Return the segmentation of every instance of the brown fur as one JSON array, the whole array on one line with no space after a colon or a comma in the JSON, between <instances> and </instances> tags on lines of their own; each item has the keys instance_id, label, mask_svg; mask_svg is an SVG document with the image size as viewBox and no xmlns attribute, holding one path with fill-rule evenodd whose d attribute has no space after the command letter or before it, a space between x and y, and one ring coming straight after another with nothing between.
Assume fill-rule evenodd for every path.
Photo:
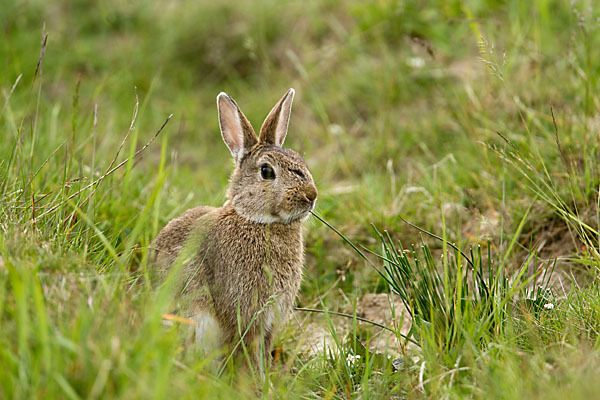
<instances>
[{"instance_id":1,"label":"brown fur","mask_svg":"<svg viewBox=\"0 0 600 400\"><path fill-rule=\"evenodd\" d=\"M303 257L302 221L313 208L317 193L312 177L302 158L294 151L279 147L284 140L294 92L290 90L271 111L261 130L261 139L253 140L247 135L247 121L233 100L224 94L218 96L220 121L223 137L237 163L227 192L228 200L221 208L200 206L189 210L169 223L159 234L155 241L156 257L158 265L167 268L180 259L183 265L181 277L181 290L192 314L208 312L216 319L221 329L221 344L232 347L242 338L254 361L258 359L260 343L264 343L265 355L270 349L274 327L285 321L292 309L302 279ZM261 168L266 163L275 171L275 179L262 179Z\"/></svg>"}]
</instances>

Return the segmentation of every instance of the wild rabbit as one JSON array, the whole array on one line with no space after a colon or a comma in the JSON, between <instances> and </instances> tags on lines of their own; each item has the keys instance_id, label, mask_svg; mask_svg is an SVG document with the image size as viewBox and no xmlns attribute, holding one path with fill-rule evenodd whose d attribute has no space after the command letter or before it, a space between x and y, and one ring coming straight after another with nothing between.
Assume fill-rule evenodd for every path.
<instances>
[{"instance_id":1,"label":"wild rabbit","mask_svg":"<svg viewBox=\"0 0 600 400\"><path fill-rule=\"evenodd\" d=\"M201 206L191 209L168 223L159 233L154 244L156 260L159 266L167 268L180 262L181 292L188 305L188 311L198 320L197 339L202 341L209 336L217 337L221 346L242 348L240 339L255 363L262 356L269 357L274 330L289 316L301 283L303 267L302 221L306 219L315 206L317 191L314 181L302 157L293 150L281 148L287 133L294 93L290 88L267 116L257 138L251 125L234 100L225 93L220 93L217 98L221 134L235 161L235 168L231 176L225 204L219 208Z\"/></svg>"}]
</instances>

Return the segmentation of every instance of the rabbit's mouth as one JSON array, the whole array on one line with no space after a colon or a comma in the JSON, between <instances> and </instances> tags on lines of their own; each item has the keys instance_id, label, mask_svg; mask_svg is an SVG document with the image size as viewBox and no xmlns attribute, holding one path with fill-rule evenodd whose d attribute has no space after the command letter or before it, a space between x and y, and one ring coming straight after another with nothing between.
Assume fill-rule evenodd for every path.
<instances>
[{"instance_id":1,"label":"rabbit's mouth","mask_svg":"<svg viewBox=\"0 0 600 400\"><path fill-rule=\"evenodd\" d=\"M258 215L249 215L242 213L237 213L247 219L256 223L263 224L279 223L284 224L289 224L298 221L305 221L310 215L310 213L314 207L314 204L308 207L299 211L294 212L290 213L281 213L276 215L270 214Z\"/></svg>"},{"instance_id":2,"label":"rabbit's mouth","mask_svg":"<svg viewBox=\"0 0 600 400\"><path fill-rule=\"evenodd\" d=\"M296 214L296 218L294 220L306 221L309 218L310 214L314 209L316 204L316 200L314 201L313 201L306 207Z\"/></svg>"},{"instance_id":3,"label":"rabbit's mouth","mask_svg":"<svg viewBox=\"0 0 600 400\"><path fill-rule=\"evenodd\" d=\"M301 207L294 207L291 211L276 212L264 210L263 213L254 213L232 204L236 212L241 216L251 221L261 224L267 224L276 223L289 224L298 221L305 221L310 215L316 204L316 199L302 205Z\"/></svg>"},{"instance_id":4,"label":"rabbit's mouth","mask_svg":"<svg viewBox=\"0 0 600 400\"><path fill-rule=\"evenodd\" d=\"M298 221L302 222L309 218L311 211L314 209L316 201L312 201L311 203L302 208L295 210L291 212L285 212L281 213L275 217L280 223L287 224Z\"/></svg>"}]
</instances>

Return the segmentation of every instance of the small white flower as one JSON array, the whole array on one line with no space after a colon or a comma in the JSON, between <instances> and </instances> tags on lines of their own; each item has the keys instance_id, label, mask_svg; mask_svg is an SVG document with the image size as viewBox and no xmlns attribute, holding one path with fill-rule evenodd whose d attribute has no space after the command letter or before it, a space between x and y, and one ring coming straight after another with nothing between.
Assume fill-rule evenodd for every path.
<instances>
[{"instance_id":1,"label":"small white flower","mask_svg":"<svg viewBox=\"0 0 600 400\"><path fill-rule=\"evenodd\" d=\"M550 310L554 309L555 306L553 305L555 304L549 303L545 304L544 307L545 309Z\"/></svg>"},{"instance_id":2,"label":"small white flower","mask_svg":"<svg viewBox=\"0 0 600 400\"><path fill-rule=\"evenodd\" d=\"M407 60L407 64L411 67L417 69L421 68L425 65L425 61L423 58L417 57L412 57Z\"/></svg>"},{"instance_id":3,"label":"small white flower","mask_svg":"<svg viewBox=\"0 0 600 400\"><path fill-rule=\"evenodd\" d=\"M346 359L348 366L353 367L356 361L358 361L361 357L360 355L348 354Z\"/></svg>"},{"instance_id":4,"label":"small white flower","mask_svg":"<svg viewBox=\"0 0 600 400\"><path fill-rule=\"evenodd\" d=\"M338 136L343 134L344 132L344 131L343 127L338 124L333 124L329 125L329 130L331 134Z\"/></svg>"}]
</instances>

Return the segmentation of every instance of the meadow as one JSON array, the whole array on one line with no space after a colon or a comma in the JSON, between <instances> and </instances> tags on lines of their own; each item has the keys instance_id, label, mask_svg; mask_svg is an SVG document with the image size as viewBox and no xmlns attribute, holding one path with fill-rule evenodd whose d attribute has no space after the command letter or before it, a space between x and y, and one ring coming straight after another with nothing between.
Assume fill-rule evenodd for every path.
<instances>
[{"instance_id":1,"label":"meadow","mask_svg":"<svg viewBox=\"0 0 600 400\"><path fill-rule=\"evenodd\" d=\"M381 0L370 2L356 0L118 1L0 1L0 399L153 398L519 398L594 398L600 396L600 174L600 10L592 0ZM215 99L222 90L233 96L257 129L272 106L291 86L296 94L286 146L302 153L320 191L315 213L305 224L306 266L296 312L275 338L273 362L264 372L241 376L201 355L190 340L190 321L172 310L175 289L155 283L147 252L158 232L170 219L199 204L221 206L232 167L231 156L220 137Z\"/></svg>"}]
</instances>

